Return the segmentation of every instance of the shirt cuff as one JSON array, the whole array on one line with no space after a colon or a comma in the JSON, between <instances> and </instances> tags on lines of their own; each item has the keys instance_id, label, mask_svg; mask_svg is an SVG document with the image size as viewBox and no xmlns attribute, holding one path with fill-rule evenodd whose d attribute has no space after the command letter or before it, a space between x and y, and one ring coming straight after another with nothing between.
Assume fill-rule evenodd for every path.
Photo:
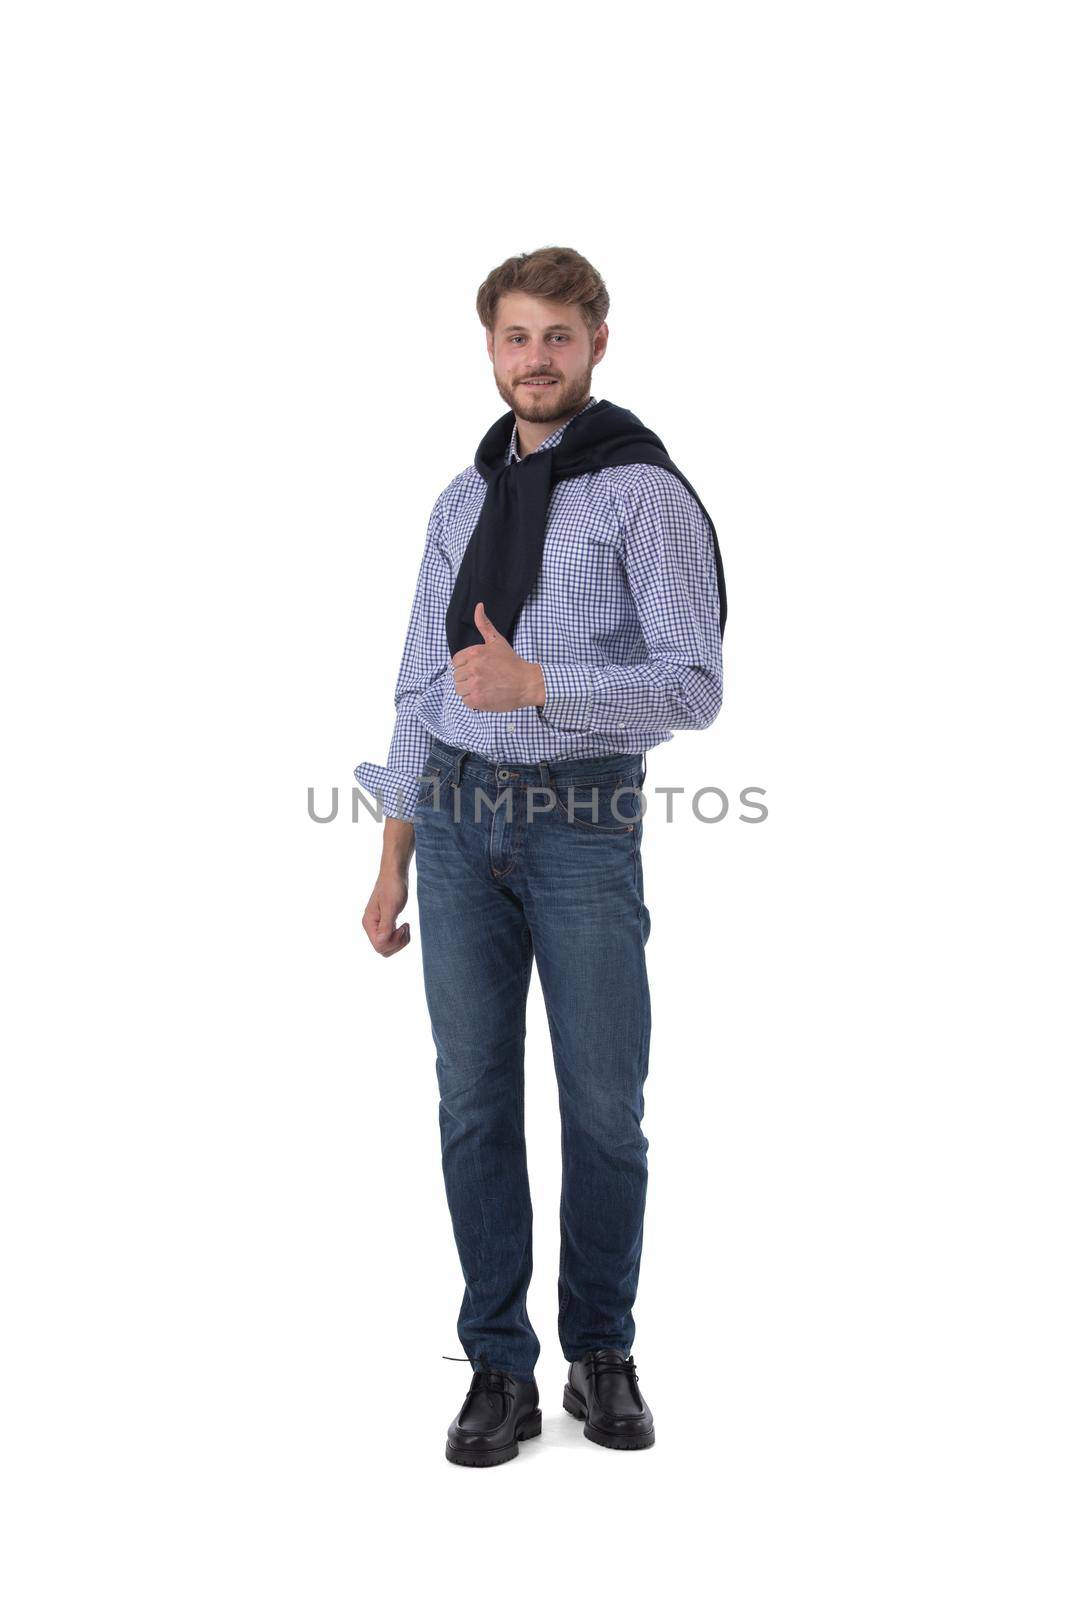
<instances>
[{"instance_id":1,"label":"shirt cuff","mask_svg":"<svg viewBox=\"0 0 1067 1600\"><path fill-rule=\"evenodd\" d=\"M545 684L546 696L544 705L537 708L540 716L554 727L567 731L585 732L590 730L592 711L590 677L585 667L578 664L548 664L540 663Z\"/></svg>"},{"instance_id":2,"label":"shirt cuff","mask_svg":"<svg viewBox=\"0 0 1067 1600\"><path fill-rule=\"evenodd\" d=\"M365 761L353 769L355 777L360 785L373 800L380 801L383 814L400 820L411 821L418 798L421 779L417 776Z\"/></svg>"}]
</instances>

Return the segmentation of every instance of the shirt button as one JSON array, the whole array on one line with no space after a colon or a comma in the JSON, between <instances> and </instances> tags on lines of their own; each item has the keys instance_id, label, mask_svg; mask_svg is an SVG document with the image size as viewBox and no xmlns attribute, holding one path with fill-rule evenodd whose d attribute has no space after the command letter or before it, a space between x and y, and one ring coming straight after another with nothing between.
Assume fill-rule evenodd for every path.
<instances>
[{"instance_id":1,"label":"shirt button","mask_svg":"<svg viewBox=\"0 0 1067 1600\"><path fill-rule=\"evenodd\" d=\"M516 725L512 722L507 723L507 731L511 732L515 731Z\"/></svg>"}]
</instances>

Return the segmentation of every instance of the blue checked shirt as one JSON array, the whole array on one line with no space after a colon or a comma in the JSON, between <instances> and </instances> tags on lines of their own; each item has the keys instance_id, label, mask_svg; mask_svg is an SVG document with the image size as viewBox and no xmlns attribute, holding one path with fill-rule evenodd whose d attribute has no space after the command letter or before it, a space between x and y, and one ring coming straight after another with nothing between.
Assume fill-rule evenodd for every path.
<instances>
[{"instance_id":1,"label":"blue checked shirt","mask_svg":"<svg viewBox=\"0 0 1067 1600\"><path fill-rule=\"evenodd\" d=\"M486 484L472 463L446 486L431 512L394 694L396 721L385 767L365 761L353 770L361 788L380 802L385 815L411 820L431 736L504 764L640 753L673 737L672 730L707 728L721 709L723 680L717 587L711 533L700 506L675 476L657 465L629 464L558 481L550 493L541 571L518 617L511 643L517 654L543 668L546 704L495 713L468 708L455 692L445 619L458 568L483 504ZM550 450L563 438L566 422L537 448ZM520 459L516 426L512 429L509 458Z\"/></svg>"}]
</instances>

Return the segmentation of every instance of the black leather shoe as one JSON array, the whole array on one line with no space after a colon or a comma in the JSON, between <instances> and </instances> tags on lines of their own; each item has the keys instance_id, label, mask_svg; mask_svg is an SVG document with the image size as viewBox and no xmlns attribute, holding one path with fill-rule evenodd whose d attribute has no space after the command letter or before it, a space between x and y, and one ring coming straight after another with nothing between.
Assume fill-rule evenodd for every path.
<instances>
[{"instance_id":1,"label":"black leather shoe","mask_svg":"<svg viewBox=\"0 0 1067 1600\"><path fill-rule=\"evenodd\" d=\"M538 1436L543 1428L536 1382L526 1381L496 1369L475 1371L464 1405L449 1426L446 1447L446 1459L457 1464L479 1467L500 1464L518 1455L518 1441Z\"/></svg>"},{"instance_id":2,"label":"black leather shoe","mask_svg":"<svg viewBox=\"0 0 1067 1600\"><path fill-rule=\"evenodd\" d=\"M640 1391L633 1355L625 1358L619 1350L598 1349L571 1363L563 1398L564 1409L573 1416L585 1419L584 1435L596 1443L614 1449L643 1449L654 1444L655 1438L652 1414Z\"/></svg>"}]
</instances>

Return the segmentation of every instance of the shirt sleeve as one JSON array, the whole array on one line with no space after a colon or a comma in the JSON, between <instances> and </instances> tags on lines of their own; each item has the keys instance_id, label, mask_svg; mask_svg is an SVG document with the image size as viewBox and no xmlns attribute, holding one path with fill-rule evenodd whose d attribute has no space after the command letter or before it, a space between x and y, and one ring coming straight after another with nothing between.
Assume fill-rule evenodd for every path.
<instances>
[{"instance_id":1,"label":"shirt sleeve","mask_svg":"<svg viewBox=\"0 0 1067 1600\"><path fill-rule=\"evenodd\" d=\"M440 547L442 494L431 512L394 694L395 725L385 765L364 761L354 768L354 776L368 794L381 801L382 814L409 821L417 803L419 784L432 736L416 715L418 699L429 684L451 666L445 622L452 586L450 570Z\"/></svg>"},{"instance_id":2,"label":"shirt sleeve","mask_svg":"<svg viewBox=\"0 0 1067 1600\"><path fill-rule=\"evenodd\" d=\"M649 466L634 477L622 494L622 547L626 578L647 650L646 662L617 666L575 662L542 664L547 699L538 712L545 722L558 730L640 736L668 729L705 729L722 708L723 680L718 588L711 526L697 500L679 480L664 468Z\"/></svg>"}]
</instances>

